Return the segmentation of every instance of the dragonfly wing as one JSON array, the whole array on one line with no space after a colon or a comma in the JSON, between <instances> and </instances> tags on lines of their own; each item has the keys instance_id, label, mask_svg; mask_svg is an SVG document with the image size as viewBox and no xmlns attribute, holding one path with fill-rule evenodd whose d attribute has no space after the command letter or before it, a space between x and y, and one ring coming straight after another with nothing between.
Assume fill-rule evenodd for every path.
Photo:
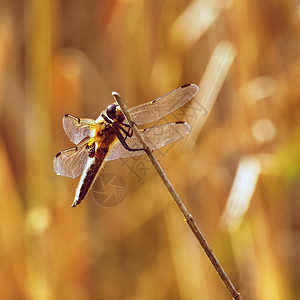
<instances>
[{"instance_id":1,"label":"dragonfly wing","mask_svg":"<svg viewBox=\"0 0 300 300\"><path fill-rule=\"evenodd\" d=\"M141 130L141 134L142 134L147 144L151 150L156 150L169 144L176 141L186 135L190 131L190 127L187 123L183 122L175 122L173 123L165 124ZM118 140L112 147L108 154L106 160L114 160L120 158L126 158L141 155L145 153L144 151L127 151ZM137 148L142 148L142 146L136 137L126 138L126 142L130 148L134 149Z\"/></svg>"},{"instance_id":2,"label":"dragonfly wing","mask_svg":"<svg viewBox=\"0 0 300 300\"><path fill-rule=\"evenodd\" d=\"M63 127L67 135L72 142L77 145L78 144L84 139L91 136L91 130L90 128L96 123L93 119L88 119L82 118L80 119L71 115L68 114L64 116L63 121Z\"/></svg>"},{"instance_id":3,"label":"dragonfly wing","mask_svg":"<svg viewBox=\"0 0 300 300\"><path fill-rule=\"evenodd\" d=\"M67 176L68 177L75 178L82 174L85 168L89 155L88 151L86 147L86 143L79 146L81 147L76 147L65 150L58 153L54 159L53 164L54 169L57 175Z\"/></svg>"},{"instance_id":4,"label":"dragonfly wing","mask_svg":"<svg viewBox=\"0 0 300 300\"><path fill-rule=\"evenodd\" d=\"M129 109L128 110L133 121L138 125L149 123L160 119L176 110L185 104L193 98L197 94L199 90L198 86L191 84L187 84L176 89L154 100L134 107Z\"/></svg>"}]
</instances>

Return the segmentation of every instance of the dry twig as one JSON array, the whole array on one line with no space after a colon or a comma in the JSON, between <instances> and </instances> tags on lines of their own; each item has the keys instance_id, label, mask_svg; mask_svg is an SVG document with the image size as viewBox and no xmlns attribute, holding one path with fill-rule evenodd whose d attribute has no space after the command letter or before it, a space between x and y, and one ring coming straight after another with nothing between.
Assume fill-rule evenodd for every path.
<instances>
[{"instance_id":1,"label":"dry twig","mask_svg":"<svg viewBox=\"0 0 300 300\"><path fill-rule=\"evenodd\" d=\"M145 142L138 129L136 125L132 120L127 110L126 106L118 93L114 92L112 94L115 99L121 108L125 116L129 123L132 127L134 133L143 147L150 160L176 203L183 215L186 221L206 254L225 285L227 289L233 298L237 300L242 300L241 294L237 291L217 259L203 235L199 229L191 214L190 214L181 200L178 194L172 185L153 153Z\"/></svg>"}]
</instances>

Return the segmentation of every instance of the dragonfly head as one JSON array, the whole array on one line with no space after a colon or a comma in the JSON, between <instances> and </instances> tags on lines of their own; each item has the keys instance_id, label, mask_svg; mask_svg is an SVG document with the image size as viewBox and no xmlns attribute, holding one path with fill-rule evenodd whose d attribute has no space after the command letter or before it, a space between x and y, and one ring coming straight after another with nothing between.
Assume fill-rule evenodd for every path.
<instances>
[{"instance_id":1,"label":"dragonfly head","mask_svg":"<svg viewBox=\"0 0 300 300\"><path fill-rule=\"evenodd\" d=\"M122 123L125 119L124 115L123 114L119 105L115 104L112 104L107 107L106 112L107 115L111 120L116 121Z\"/></svg>"}]
</instances>

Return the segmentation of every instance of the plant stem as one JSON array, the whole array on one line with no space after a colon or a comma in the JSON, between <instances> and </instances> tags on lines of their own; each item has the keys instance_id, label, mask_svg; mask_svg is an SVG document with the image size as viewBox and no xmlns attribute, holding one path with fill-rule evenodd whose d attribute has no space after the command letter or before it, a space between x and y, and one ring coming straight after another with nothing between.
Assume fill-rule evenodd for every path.
<instances>
[{"instance_id":1,"label":"plant stem","mask_svg":"<svg viewBox=\"0 0 300 300\"><path fill-rule=\"evenodd\" d=\"M134 133L143 147L150 160L164 183L166 187L172 196L183 215L186 221L206 254L225 285L227 289L233 298L237 300L242 300L241 294L237 291L217 259L203 235L199 229L192 215L190 214L181 200L178 194L172 185L153 153L145 142L138 129L136 125L132 120L123 101L118 93L114 92L112 94L115 99L118 103L122 110L125 116L132 128Z\"/></svg>"}]
</instances>

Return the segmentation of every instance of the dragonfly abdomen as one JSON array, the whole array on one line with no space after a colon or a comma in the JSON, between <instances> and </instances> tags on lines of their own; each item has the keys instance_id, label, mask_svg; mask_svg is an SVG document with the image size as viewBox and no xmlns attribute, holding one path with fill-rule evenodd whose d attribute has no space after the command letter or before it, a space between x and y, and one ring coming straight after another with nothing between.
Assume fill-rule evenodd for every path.
<instances>
[{"instance_id":1,"label":"dragonfly abdomen","mask_svg":"<svg viewBox=\"0 0 300 300\"><path fill-rule=\"evenodd\" d=\"M74 201L71 207L74 207L80 203L84 199L91 188L101 168L108 153L110 147L113 142L116 138L114 130L110 127L103 131L103 135L107 138L101 139L101 143L94 143L91 148L90 156L85 169L81 176L80 181L77 188Z\"/></svg>"},{"instance_id":2,"label":"dragonfly abdomen","mask_svg":"<svg viewBox=\"0 0 300 300\"><path fill-rule=\"evenodd\" d=\"M103 160L100 160L96 157L92 158L89 158L90 162L90 163L87 164L88 168L86 170L81 176L81 178L78 186L76 192L75 198L73 203L72 206L73 207L81 203L81 202L85 197L90 189L98 173L103 162Z\"/></svg>"}]
</instances>

